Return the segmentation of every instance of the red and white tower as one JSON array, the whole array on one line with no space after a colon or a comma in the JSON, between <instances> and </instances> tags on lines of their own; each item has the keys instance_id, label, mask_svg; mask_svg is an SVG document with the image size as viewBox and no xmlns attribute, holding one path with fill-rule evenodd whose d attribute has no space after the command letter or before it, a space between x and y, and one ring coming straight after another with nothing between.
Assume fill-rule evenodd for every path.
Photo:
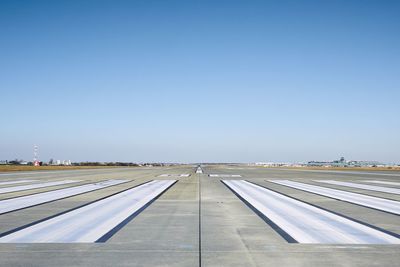
<instances>
[{"instance_id":1,"label":"red and white tower","mask_svg":"<svg viewBox=\"0 0 400 267\"><path fill-rule=\"evenodd\" d=\"M40 166L38 158L38 146L36 145L34 145L34 156L33 160L34 166Z\"/></svg>"}]
</instances>

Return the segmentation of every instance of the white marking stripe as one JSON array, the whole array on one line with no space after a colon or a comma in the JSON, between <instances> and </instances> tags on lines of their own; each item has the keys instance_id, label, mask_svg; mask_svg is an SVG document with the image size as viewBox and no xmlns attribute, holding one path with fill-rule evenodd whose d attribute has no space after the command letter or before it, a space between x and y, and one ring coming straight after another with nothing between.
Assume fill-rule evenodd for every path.
<instances>
[{"instance_id":1,"label":"white marking stripe","mask_svg":"<svg viewBox=\"0 0 400 267\"><path fill-rule=\"evenodd\" d=\"M243 176L236 174L209 174L209 177L233 177L231 178L238 177L238 178Z\"/></svg>"},{"instance_id":2,"label":"white marking stripe","mask_svg":"<svg viewBox=\"0 0 400 267\"><path fill-rule=\"evenodd\" d=\"M35 182L38 180L19 180L17 181L10 181L0 182L0 185L6 185L15 184L24 183Z\"/></svg>"},{"instance_id":3,"label":"white marking stripe","mask_svg":"<svg viewBox=\"0 0 400 267\"><path fill-rule=\"evenodd\" d=\"M69 173L86 172L90 172L97 171L101 172L108 171L114 171L112 167L110 168L92 169L86 169L66 170L61 170L53 171L41 170L31 171L27 171L21 172L23 171L4 172L0 172L0 176L11 176L18 175L16 176L25 175L37 175L44 176L42 175L57 173L57 174L64 173ZM130 168L130 167L121 168L123 167L117 169L122 170L126 170Z\"/></svg>"},{"instance_id":4,"label":"white marking stripe","mask_svg":"<svg viewBox=\"0 0 400 267\"><path fill-rule=\"evenodd\" d=\"M328 188L307 184L286 180L268 180L271 182L282 185L325 196L333 198L364 206L384 211L389 212L400 215L400 202L398 201L390 200L377 197L369 196L364 195L340 190Z\"/></svg>"},{"instance_id":5,"label":"white marking stripe","mask_svg":"<svg viewBox=\"0 0 400 267\"><path fill-rule=\"evenodd\" d=\"M188 177L191 175L189 174L162 174L157 177Z\"/></svg>"},{"instance_id":6,"label":"white marking stripe","mask_svg":"<svg viewBox=\"0 0 400 267\"><path fill-rule=\"evenodd\" d=\"M316 180L317 182L326 183L330 184L343 186L355 188L368 190L375 191L383 192L387 193L400 194L400 189L384 187L371 185L367 185L355 183L338 181L330 180Z\"/></svg>"},{"instance_id":7,"label":"white marking stripe","mask_svg":"<svg viewBox=\"0 0 400 267\"><path fill-rule=\"evenodd\" d=\"M354 221L305 203L253 184L243 180L224 180L223 182L265 216L298 242L301 243L319 243L368 244L400 244L400 239L380 231Z\"/></svg>"},{"instance_id":8,"label":"white marking stripe","mask_svg":"<svg viewBox=\"0 0 400 267\"><path fill-rule=\"evenodd\" d=\"M111 186L123 183L129 180L109 180L106 181L78 186L56 190L48 192L41 193L25 196L8 199L4 200L0 200L0 214L12 211L17 210L36 205L64 198L76 195Z\"/></svg>"},{"instance_id":9,"label":"white marking stripe","mask_svg":"<svg viewBox=\"0 0 400 267\"><path fill-rule=\"evenodd\" d=\"M71 211L57 216L4 236L0 238L0 243L62 243L95 242L108 233L126 219L159 195L175 182L175 180L160 180L147 183L108 197Z\"/></svg>"},{"instance_id":10,"label":"white marking stripe","mask_svg":"<svg viewBox=\"0 0 400 267\"><path fill-rule=\"evenodd\" d=\"M380 184L395 185L400 186L400 183L396 182L382 181L378 181L372 180L374 181L368 180L360 180L361 182L376 183Z\"/></svg>"},{"instance_id":11,"label":"white marking stripe","mask_svg":"<svg viewBox=\"0 0 400 267\"><path fill-rule=\"evenodd\" d=\"M64 181L59 181L42 183L29 185L18 186L12 187L0 188L0 193L7 193L21 191L27 190L40 188L53 186L60 185L68 184L73 183L80 182L80 180L62 180Z\"/></svg>"},{"instance_id":12,"label":"white marking stripe","mask_svg":"<svg viewBox=\"0 0 400 267\"><path fill-rule=\"evenodd\" d=\"M400 175L397 171L397 173L379 173L378 171L374 172L370 172L354 171L342 171L324 170L311 170L293 169L285 169L283 170L296 171L311 172L326 173L330 173L349 174L365 175L382 176L400 176Z\"/></svg>"}]
</instances>

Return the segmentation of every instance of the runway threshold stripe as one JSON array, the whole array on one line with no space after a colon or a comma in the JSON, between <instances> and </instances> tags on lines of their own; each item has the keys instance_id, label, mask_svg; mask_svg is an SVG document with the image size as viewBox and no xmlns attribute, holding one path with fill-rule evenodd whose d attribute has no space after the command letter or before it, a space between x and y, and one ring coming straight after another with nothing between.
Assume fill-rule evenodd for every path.
<instances>
[{"instance_id":1,"label":"runway threshold stripe","mask_svg":"<svg viewBox=\"0 0 400 267\"><path fill-rule=\"evenodd\" d=\"M191 175L189 174L162 174L157 177L188 177Z\"/></svg>"},{"instance_id":2,"label":"runway threshold stripe","mask_svg":"<svg viewBox=\"0 0 400 267\"><path fill-rule=\"evenodd\" d=\"M131 180L110 180L78 186L55 190L47 192L34 194L20 197L12 198L4 200L0 200L0 214L2 214L42 204L57 200L63 199L69 197L74 196L85 193L116 185L130 181Z\"/></svg>"},{"instance_id":3,"label":"runway threshold stripe","mask_svg":"<svg viewBox=\"0 0 400 267\"><path fill-rule=\"evenodd\" d=\"M218 177L233 178L238 178L242 177L241 175L237 174L209 174L209 177Z\"/></svg>"},{"instance_id":4,"label":"runway threshold stripe","mask_svg":"<svg viewBox=\"0 0 400 267\"><path fill-rule=\"evenodd\" d=\"M0 182L0 185L8 185L15 184L24 183L35 182L39 180L18 180L16 181L10 181Z\"/></svg>"},{"instance_id":5,"label":"runway threshold stripe","mask_svg":"<svg viewBox=\"0 0 400 267\"><path fill-rule=\"evenodd\" d=\"M80 207L20 228L11 231L0 235L0 243L83 243L104 242L107 240L133 218L149 205L158 197L175 183L177 180L155 180L123 191Z\"/></svg>"},{"instance_id":6,"label":"runway threshold stripe","mask_svg":"<svg viewBox=\"0 0 400 267\"><path fill-rule=\"evenodd\" d=\"M268 189L243 180L223 180L222 182L226 185L241 199L254 210L280 234L287 240L294 243L348 244L400 244L400 240L396 234L382 231L345 217L284 195Z\"/></svg>"},{"instance_id":7,"label":"runway threshold stripe","mask_svg":"<svg viewBox=\"0 0 400 267\"><path fill-rule=\"evenodd\" d=\"M363 181L359 180L362 182L372 183L383 184L391 185L400 186L400 183L396 182L383 181L373 180L361 180Z\"/></svg>"},{"instance_id":8,"label":"runway threshold stripe","mask_svg":"<svg viewBox=\"0 0 400 267\"><path fill-rule=\"evenodd\" d=\"M371 208L395 214L400 216L400 202L398 201L391 200L350 192L329 188L307 184L293 181L285 180L267 180L273 183L297 189L331 198Z\"/></svg>"},{"instance_id":9,"label":"runway threshold stripe","mask_svg":"<svg viewBox=\"0 0 400 267\"><path fill-rule=\"evenodd\" d=\"M63 181L58 181L42 183L35 184L29 185L24 185L12 187L0 188L0 194L3 193L9 193L14 192L41 188L59 185L61 185L73 183L80 182L80 180L61 180Z\"/></svg>"},{"instance_id":10,"label":"runway threshold stripe","mask_svg":"<svg viewBox=\"0 0 400 267\"><path fill-rule=\"evenodd\" d=\"M321 183L325 183L329 184L342 186L354 188L363 189L368 190L381 192L388 193L396 194L400 194L400 189L394 188L385 187L370 185L361 184L349 182L345 182L332 180L314 180Z\"/></svg>"}]
</instances>

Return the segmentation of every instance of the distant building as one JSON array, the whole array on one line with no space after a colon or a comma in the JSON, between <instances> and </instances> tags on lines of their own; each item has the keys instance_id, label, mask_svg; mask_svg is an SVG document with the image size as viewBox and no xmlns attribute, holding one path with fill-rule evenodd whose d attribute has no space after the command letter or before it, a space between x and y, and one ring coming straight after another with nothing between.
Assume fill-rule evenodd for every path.
<instances>
[{"instance_id":1,"label":"distant building","mask_svg":"<svg viewBox=\"0 0 400 267\"><path fill-rule=\"evenodd\" d=\"M311 161L307 163L307 166L329 167L384 167L389 165L382 163L375 161L355 161L357 160L346 161L344 157L341 157L340 160L331 161L331 162Z\"/></svg>"},{"instance_id":2,"label":"distant building","mask_svg":"<svg viewBox=\"0 0 400 267\"><path fill-rule=\"evenodd\" d=\"M386 166L386 164L378 162L379 161L349 161L348 164L349 166L358 167L382 167Z\"/></svg>"},{"instance_id":3,"label":"distant building","mask_svg":"<svg viewBox=\"0 0 400 267\"><path fill-rule=\"evenodd\" d=\"M62 164L67 166L71 165L71 160L63 160L63 163Z\"/></svg>"},{"instance_id":4,"label":"distant building","mask_svg":"<svg viewBox=\"0 0 400 267\"><path fill-rule=\"evenodd\" d=\"M346 167L347 165L346 161L344 157L341 157L340 160L336 160L328 162L322 161L309 161L307 164L307 166L324 167Z\"/></svg>"},{"instance_id":5,"label":"distant building","mask_svg":"<svg viewBox=\"0 0 400 267\"><path fill-rule=\"evenodd\" d=\"M393 167L400 166L400 164L390 163L383 163L376 161L368 161L346 160L343 156L339 160L329 161L314 161L293 163L289 163L267 162L263 162L249 163L249 166L253 166L274 167L327 167L325 168L334 167Z\"/></svg>"},{"instance_id":6,"label":"distant building","mask_svg":"<svg viewBox=\"0 0 400 267\"><path fill-rule=\"evenodd\" d=\"M293 166L295 165L291 163L287 163L271 162L258 162L253 164L257 166L270 167L288 167Z\"/></svg>"},{"instance_id":7,"label":"distant building","mask_svg":"<svg viewBox=\"0 0 400 267\"><path fill-rule=\"evenodd\" d=\"M52 160L51 166L52 165L61 165L68 166L72 165L72 164L71 160ZM49 163L50 165L50 162Z\"/></svg>"}]
</instances>

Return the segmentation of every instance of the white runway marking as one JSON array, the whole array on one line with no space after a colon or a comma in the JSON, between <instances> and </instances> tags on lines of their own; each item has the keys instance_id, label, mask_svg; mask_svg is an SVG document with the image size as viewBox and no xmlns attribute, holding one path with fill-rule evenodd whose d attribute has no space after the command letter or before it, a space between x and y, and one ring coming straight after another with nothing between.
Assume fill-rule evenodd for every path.
<instances>
[{"instance_id":1,"label":"white runway marking","mask_svg":"<svg viewBox=\"0 0 400 267\"><path fill-rule=\"evenodd\" d=\"M129 180L109 180L106 181L95 183L78 186L56 190L52 191L25 196L8 199L4 200L0 200L0 214L25 208L33 206L68 197L80 194L85 193L99 189L123 183Z\"/></svg>"},{"instance_id":2,"label":"white runway marking","mask_svg":"<svg viewBox=\"0 0 400 267\"><path fill-rule=\"evenodd\" d=\"M243 176L236 174L209 174L209 177L217 177L232 178L238 178Z\"/></svg>"},{"instance_id":3,"label":"white runway marking","mask_svg":"<svg viewBox=\"0 0 400 267\"><path fill-rule=\"evenodd\" d=\"M15 184L24 183L35 182L39 180L19 180L17 181L10 181L0 182L0 185L6 185Z\"/></svg>"},{"instance_id":4,"label":"white runway marking","mask_svg":"<svg viewBox=\"0 0 400 267\"><path fill-rule=\"evenodd\" d=\"M157 177L188 177L191 175L189 174L162 174Z\"/></svg>"},{"instance_id":5,"label":"white runway marking","mask_svg":"<svg viewBox=\"0 0 400 267\"><path fill-rule=\"evenodd\" d=\"M27 175L38 175L42 176L44 174L52 174L56 173L58 174L62 173L89 172L96 172L113 171L113 168L103 168L101 169L83 169L67 170L63 170L51 171L43 170L24 172L20 171L8 172L4 172L0 173L0 176L4 176ZM128 167L126 168L118 168L118 170L124 170L131 169Z\"/></svg>"},{"instance_id":6,"label":"white runway marking","mask_svg":"<svg viewBox=\"0 0 400 267\"><path fill-rule=\"evenodd\" d=\"M400 194L400 189L384 187L371 185L367 185L349 182L345 182L332 180L314 180L318 182L331 184L336 185L349 187L354 188L369 190L374 191L389 193L396 194Z\"/></svg>"},{"instance_id":7,"label":"white runway marking","mask_svg":"<svg viewBox=\"0 0 400 267\"><path fill-rule=\"evenodd\" d=\"M344 171L326 170L311 170L293 169L283 169L281 170L296 171L311 172L326 173L330 173L349 174L367 175L382 176L400 176L400 175L398 172L394 173L381 173L377 171L378 172L371 172L353 171Z\"/></svg>"},{"instance_id":8,"label":"white runway marking","mask_svg":"<svg viewBox=\"0 0 400 267\"><path fill-rule=\"evenodd\" d=\"M274 183L309 192L344 201L384 211L400 215L400 202L398 201L390 200L377 197L369 196L340 190L328 188L297 182L286 180L268 180Z\"/></svg>"},{"instance_id":9,"label":"white runway marking","mask_svg":"<svg viewBox=\"0 0 400 267\"><path fill-rule=\"evenodd\" d=\"M369 180L360 180L360 182L376 183L381 184L393 185L400 186L400 183L396 182L383 181Z\"/></svg>"},{"instance_id":10,"label":"white runway marking","mask_svg":"<svg viewBox=\"0 0 400 267\"><path fill-rule=\"evenodd\" d=\"M33 174L35 175L48 174L59 173L63 173L67 171L63 171L59 170L61 171L40 171L22 172L18 171L14 172L6 172L0 173L0 176L6 176L25 175L29 175ZM72 172L75 170L68 170L68 172ZM79 171L78 169L77 171Z\"/></svg>"},{"instance_id":11,"label":"white runway marking","mask_svg":"<svg viewBox=\"0 0 400 267\"><path fill-rule=\"evenodd\" d=\"M311 205L253 184L243 180L224 180L223 182L237 194L244 199L253 207L265 216L297 242L302 243L347 244L400 244L400 239L388 234L370 227Z\"/></svg>"},{"instance_id":12,"label":"white runway marking","mask_svg":"<svg viewBox=\"0 0 400 267\"><path fill-rule=\"evenodd\" d=\"M113 233L131 216L140 210L176 182L175 180L156 180L130 189L108 197L84 206L35 224L4 236L0 238L0 243L90 243L98 241L108 234Z\"/></svg>"},{"instance_id":13,"label":"white runway marking","mask_svg":"<svg viewBox=\"0 0 400 267\"><path fill-rule=\"evenodd\" d=\"M7 193L21 191L40 188L53 186L60 185L68 184L73 183L80 182L80 180L65 180L61 181L58 181L42 183L35 184L29 185L18 186L12 187L0 188L0 193Z\"/></svg>"}]
</instances>

